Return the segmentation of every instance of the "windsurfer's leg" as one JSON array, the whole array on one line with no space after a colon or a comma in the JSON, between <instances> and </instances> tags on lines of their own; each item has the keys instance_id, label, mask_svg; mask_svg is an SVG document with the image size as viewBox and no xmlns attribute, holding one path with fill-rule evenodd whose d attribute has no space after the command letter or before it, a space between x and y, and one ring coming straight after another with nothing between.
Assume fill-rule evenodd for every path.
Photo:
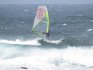
<instances>
[{"instance_id":1,"label":"windsurfer's leg","mask_svg":"<svg viewBox=\"0 0 93 70\"><path fill-rule=\"evenodd\" d=\"M48 38L50 34L48 33L46 33L46 35Z\"/></svg>"}]
</instances>

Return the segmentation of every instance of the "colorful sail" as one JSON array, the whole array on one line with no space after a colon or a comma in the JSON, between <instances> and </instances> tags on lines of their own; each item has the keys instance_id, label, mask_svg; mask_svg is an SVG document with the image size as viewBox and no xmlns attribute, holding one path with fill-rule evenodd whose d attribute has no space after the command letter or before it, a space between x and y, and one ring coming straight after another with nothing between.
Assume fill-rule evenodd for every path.
<instances>
[{"instance_id":1,"label":"colorful sail","mask_svg":"<svg viewBox=\"0 0 93 70\"><path fill-rule=\"evenodd\" d=\"M49 18L48 11L46 6L39 6L37 10L37 11L34 22L32 30L33 32L38 34L49 33L49 27L50 23L49 22Z\"/></svg>"}]
</instances>

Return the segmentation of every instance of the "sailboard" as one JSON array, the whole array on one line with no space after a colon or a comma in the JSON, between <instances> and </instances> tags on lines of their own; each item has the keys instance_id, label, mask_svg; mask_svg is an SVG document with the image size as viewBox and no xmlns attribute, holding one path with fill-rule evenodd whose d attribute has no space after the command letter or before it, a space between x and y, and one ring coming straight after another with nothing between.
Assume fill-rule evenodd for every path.
<instances>
[{"instance_id":1,"label":"sailboard","mask_svg":"<svg viewBox=\"0 0 93 70\"><path fill-rule=\"evenodd\" d=\"M50 25L49 16L47 7L45 6L39 6L37 10L36 14L33 25L32 30L34 33L40 36L49 36L50 27L49 29Z\"/></svg>"}]
</instances>

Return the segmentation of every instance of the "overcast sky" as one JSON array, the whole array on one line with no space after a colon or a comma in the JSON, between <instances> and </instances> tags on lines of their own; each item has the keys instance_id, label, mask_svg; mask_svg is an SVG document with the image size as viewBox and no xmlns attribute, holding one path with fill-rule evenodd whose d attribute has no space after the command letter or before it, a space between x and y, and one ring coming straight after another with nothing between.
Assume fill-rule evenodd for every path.
<instances>
[{"instance_id":1,"label":"overcast sky","mask_svg":"<svg viewBox=\"0 0 93 70\"><path fill-rule=\"evenodd\" d=\"M0 4L93 4L93 0L0 0Z\"/></svg>"}]
</instances>

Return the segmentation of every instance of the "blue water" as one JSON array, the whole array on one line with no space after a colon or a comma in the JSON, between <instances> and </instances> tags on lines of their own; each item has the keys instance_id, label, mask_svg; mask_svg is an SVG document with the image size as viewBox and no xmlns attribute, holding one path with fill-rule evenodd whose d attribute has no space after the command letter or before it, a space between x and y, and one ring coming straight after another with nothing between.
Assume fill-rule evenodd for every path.
<instances>
[{"instance_id":1,"label":"blue water","mask_svg":"<svg viewBox=\"0 0 93 70\"><path fill-rule=\"evenodd\" d=\"M23 70L21 69L25 67L29 70L93 70L93 28L93 5L47 5L49 13L50 21L50 35L48 38L44 39L40 38L37 36L31 31L35 16L36 12L36 10L39 5L0 5L0 69L3 70Z\"/></svg>"}]
</instances>

